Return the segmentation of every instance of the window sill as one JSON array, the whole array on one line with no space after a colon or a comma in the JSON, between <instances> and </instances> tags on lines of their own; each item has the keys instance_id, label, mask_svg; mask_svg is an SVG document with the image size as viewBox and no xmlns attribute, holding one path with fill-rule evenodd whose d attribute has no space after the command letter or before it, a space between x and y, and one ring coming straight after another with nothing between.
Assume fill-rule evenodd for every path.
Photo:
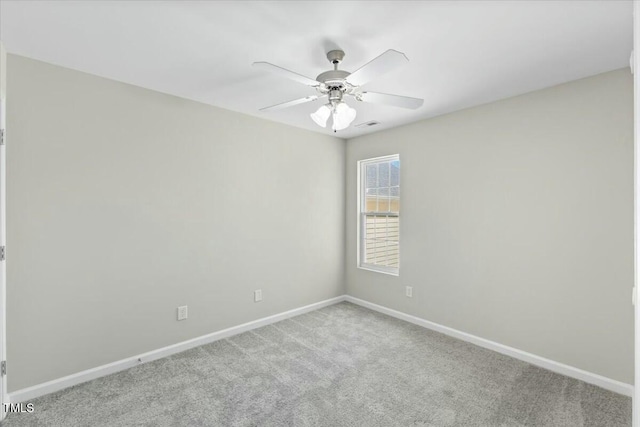
<instances>
[{"instance_id":1,"label":"window sill","mask_svg":"<svg viewBox=\"0 0 640 427\"><path fill-rule=\"evenodd\" d=\"M392 269L382 269L378 267L366 265L358 265L357 268L373 272L380 273L393 276L399 277L399 269L394 270Z\"/></svg>"}]
</instances>

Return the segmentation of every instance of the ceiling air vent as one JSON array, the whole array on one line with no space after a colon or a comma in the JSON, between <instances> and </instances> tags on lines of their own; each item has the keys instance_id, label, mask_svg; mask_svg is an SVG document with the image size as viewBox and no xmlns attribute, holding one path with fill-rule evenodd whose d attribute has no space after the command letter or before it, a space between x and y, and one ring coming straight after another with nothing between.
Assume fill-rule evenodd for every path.
<instances>
[{"instance_id":1,"label":"ceiling air vent","mask_svg":"<svg viewBox=\"0 0 640 427\"><path fill-rule=\"evenodd\" d=\"M362 123L355 126L357 128L365 128L375 126L380 124L379 122L375 121L370 121L368 122Z\"/></svg>"}]
</instances>

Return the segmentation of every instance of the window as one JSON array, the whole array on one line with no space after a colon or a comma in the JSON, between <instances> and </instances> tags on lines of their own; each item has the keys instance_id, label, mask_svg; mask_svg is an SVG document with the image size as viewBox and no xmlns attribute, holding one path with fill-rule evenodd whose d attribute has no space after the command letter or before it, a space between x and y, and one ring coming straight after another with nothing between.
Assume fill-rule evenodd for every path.
<instances>
[{"instance_id":1,"label":"window","mask_svg":"<svg viewBox=\"0 0 640 427\"><path fill-rule=\"evenodd\" d=\"M395 275L399 275L399 224L400 202L400 165L399 154L360 161L358 163L359 185L359 255L358 266L362 268Z\"/></svg>"}]
</instances>

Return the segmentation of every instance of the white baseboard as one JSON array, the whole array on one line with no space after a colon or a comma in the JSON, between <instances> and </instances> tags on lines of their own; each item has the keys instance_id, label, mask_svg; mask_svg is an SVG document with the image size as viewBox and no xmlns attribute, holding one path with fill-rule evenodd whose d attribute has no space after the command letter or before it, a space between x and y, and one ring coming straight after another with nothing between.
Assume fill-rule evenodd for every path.
<instances>
[{"instance_id":1,"label":"white baseboard","mask_svg":"<svg viewBox=\"0 0 640 427\"><path fill-rule=\"evenodd\" d=\"M140 364L166 357L193 348L264 326L302 314L344 301L347 296L343 295L253 321L205 335L155 350L77 373L13 392L8 394L9 403L20 403L85 382L130 368Z\"/></svg>"},{"instance_id":2,"label":"white baseboard","mask_svg":"<svg viewBox=\"0 0 640 427\"><path fill-rule=\"evenodd\" d=\"M20 403L85 382L133 367L137 365L155 360L254 329L344 301L350 302L441 333L512 357L566 376L580 380L626 396L633 396L633 386L523 351L482 338L420 318L350 296L343 295L229 328L142 354L124 359L54 380L9 393L8 397L9 403Z\"/></svg>"},{"instance_id":3,"label":"white baseboard","mask_svg":"<svg viewBox=\"0 0 640 427\"><path fill-rule=\"evenodd\" d=\"M350 296L345 296L347 301L370 309L447 335L514 358L551 371L595 385L620 394L633 397L634 387L631 385L545 358L511 347L445 326L411 315Z\"/></svg>"}]
</instances>

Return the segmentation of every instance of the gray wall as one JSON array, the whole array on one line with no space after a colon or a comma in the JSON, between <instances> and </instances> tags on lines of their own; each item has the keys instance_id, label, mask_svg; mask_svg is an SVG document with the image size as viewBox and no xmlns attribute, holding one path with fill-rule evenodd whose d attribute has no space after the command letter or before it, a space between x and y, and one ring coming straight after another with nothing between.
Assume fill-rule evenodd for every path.
<instances>
[{"instance_id":1,"label":"gray wall","mask_svg":"<svg viewBox=\"0 0 640 427\"><path fill-rule=\"evenodd\" d=\"M347 141L347 293L351 295L563 363L628 383L633 383L633 314L630 295L633 284L633 109L632 78L627 68L382 132ZM356 268L356 161L397 152L401 159L401 268L399 278ZM403 296L406 285L414 287L412 300Z\"/></svg>"},{"instance_id":2,"label":"gray wall","mask_svg":"<svg viewBox=\"0 0 640 427\"><path fill-rule=\"evenodd\" d=\"M8 227L8 336L9 392L269 315L337 296L344 293L344 176L345 144L342 140L262 120L21 57L10 55L8 61ZM189 305L189 320L176 322L176 307ZM253 289L263 289L263 303L253 303Z\"/></svg>"},{"instance_id":3,"label":"gray wall","mask_svg":"<svg viewBox=\"0 0 640 427\"><path fill-rule=\"evenodd\" d=\"M8 308L9 391L13 391L238 324L342 294L345 269L348 294L627 383L632 382L633 352L631 289L633 282L633 196L632 81L628 70L621 70L352 140L345 146L343 141L12 55L8 61ZM402 166L401 272L399 278L356 269L356 160L394 153L400 153ZM176 306L189 304L189 320L176 322ZM264 290L264 302L252 303L254 288ZM404 298L404 285L414 286L414 298Z\"/></svg>"}]
</instances>

